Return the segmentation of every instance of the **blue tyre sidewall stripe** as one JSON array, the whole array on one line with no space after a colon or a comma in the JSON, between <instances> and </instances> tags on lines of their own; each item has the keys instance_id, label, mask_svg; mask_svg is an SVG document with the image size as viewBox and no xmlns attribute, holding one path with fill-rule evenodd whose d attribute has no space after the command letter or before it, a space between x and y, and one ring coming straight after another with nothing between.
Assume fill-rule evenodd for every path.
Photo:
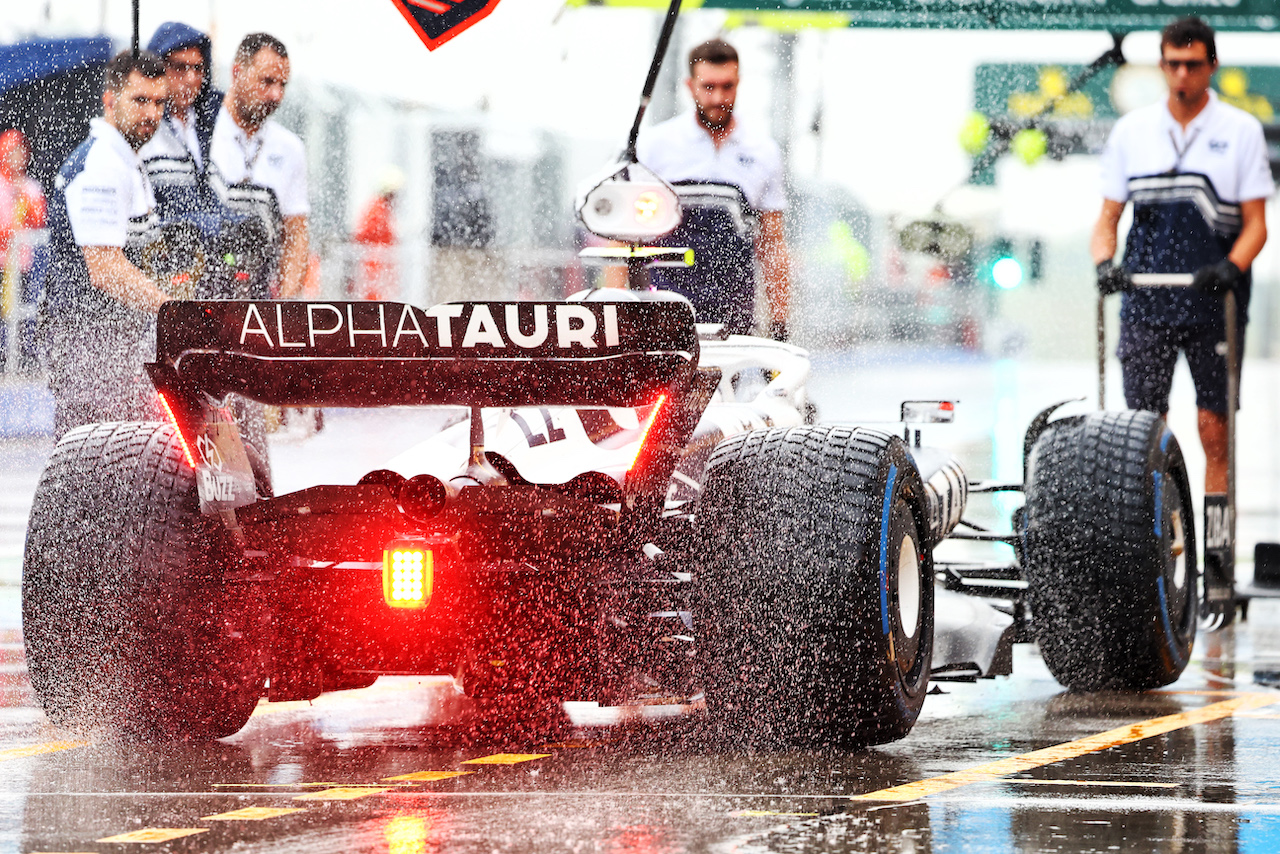
<instances>
[{"instance_id":1,"label":"blue tyre sidewall stripe","mask_svg":"<svg viewBox=\"0 0 1280 854\"><path fill-rule=\"evenodd\" d=\"M1154 505L1155 505L1153 530L1158 544L1162 540L1163 520L1163 476L1161 472L1157 471L1152 472L1154 492Z\"/></svg>"},{"instance_id":2,"label":"blue tyre sidewall stripe","mask_svg":"<svg viewBox=\"0 0 1280 854\"><path fill-rule=\"evenodd\" d=\"M1187 658L1181 651L1181 647L1171 623L1171 616L1162 564L1159 575L1156 580L1160 611L1167 647L1173 659L1179 667L1185 665ZM1153 531L1158 546L1162 545L1163 533L1163 501L1164 477L1162 472L1153 470L1152 475L1154 491L1154 516ZM1161 450L1165 451L1168 441L1172 434L1166 431L1162 437ZM1161 547L1162 561L1164 551Z\"/></svg>"},{"instance_id":3,"label":"blue tyre sidewall stripe","mask_svg":"<svg viewBox=\"0 0 1280 854\"><path fill-rule=\"evenodd\" d=\"M1164 577L1162 576L1157 579L1157 588L1159 599L1162 623L1164 629L1167 647L1174 661L1178 667L1184 666L1187 660L1187 656L1183 654L1171 624L1169 608L1166 592Z\"/></svg>"},{"instance_id":4,"label":"blue tyre sidewall stripe","mask_svg":"<svg viewBox=\"0 0 1280 854\"><path fill-rule=\"evenodd\" d=\"M879 571L880 603L882 623L882 630L885 635L890 634L890 625L888 599L888 541L893 497L898 469L897 464L890 464L883 504L880 537Z\"/></svg>"}]
</instances>

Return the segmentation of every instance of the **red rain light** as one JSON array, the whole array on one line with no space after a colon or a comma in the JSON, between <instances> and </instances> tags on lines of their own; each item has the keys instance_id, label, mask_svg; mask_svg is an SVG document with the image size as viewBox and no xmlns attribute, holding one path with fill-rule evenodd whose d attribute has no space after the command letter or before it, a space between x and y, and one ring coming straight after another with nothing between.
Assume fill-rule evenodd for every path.
<instances>
[{"instance_id":1,"label":"red rain light","mask_svg":"<svg viewBox=\"0 0 1280 854\"><path fill-rule=\"evenodd\" d=\"M663 393L658 398L654 405L649 417L647 421L642 429L636 453L628 468L633 470L645 446L650 431L656 421L667 398L667 394Z\"/></svg>"},{"instance_id":2,"label":"red rain light","mask_svg":"<svg viewBox=\"0 0 1280 854\"><path fill-rule=\"evenodd\" d=\"M423 608L429 603L432 595L434 568L434 553L426 543L411 541L393 541L384 548L383 585L385 602L392 608Z\"/></svg>"},{"instance_id":3,"label":"red rain light","mask_svg":"<svg viewBox=\"0 0 1280 854\"><path fill-rule=\"evenodd\" d=\"M192 470L196 468L196 463L188 442L168 401L163 392L158 392L158 397L169 420L175 428L185 457Z\"/></svg>"}]
</instances>

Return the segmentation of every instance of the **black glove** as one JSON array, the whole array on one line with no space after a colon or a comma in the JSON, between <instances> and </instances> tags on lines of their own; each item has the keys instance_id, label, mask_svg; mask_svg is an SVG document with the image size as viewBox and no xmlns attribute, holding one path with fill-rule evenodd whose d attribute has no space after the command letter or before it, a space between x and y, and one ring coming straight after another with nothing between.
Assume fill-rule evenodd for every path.
<instances>
[{"instance_id":1,"label":"black glove","mask_svg":"<svg viewBox=\"0 0 1280 854\"><path fill-rule=\"evenodd\" d=\"M1117 266L1112 260L1108 259L1096 265L1097 275L1097 281L1099 292L1104 296L1132 289L1133 285L1132 278L1129 272L1121 266Z\"/></svg>"},{"instance_id":2,"label":"black glove","mask_svg":"<svg viewBox=\"0 0 1280 854\"><path fill-rule=\"evenodd\" d=\"M1202 267L1193 274L1192 287L1210 296L1220 296L1231 290L1235 289L1240 283L1243 274L1239 268L1227 258L1222 261Z\"/></svg>"},{"instance_id":3,"label":"black glove","mask_svg":"<svg viewBox=\"0 0 1280 854\"><path fill-rule=\"evenodd\" d=\"M770 338L776 341L784 342L788 339L787 321L774 319L770 321L769 330Z\"/></svg>"}]
</instances>

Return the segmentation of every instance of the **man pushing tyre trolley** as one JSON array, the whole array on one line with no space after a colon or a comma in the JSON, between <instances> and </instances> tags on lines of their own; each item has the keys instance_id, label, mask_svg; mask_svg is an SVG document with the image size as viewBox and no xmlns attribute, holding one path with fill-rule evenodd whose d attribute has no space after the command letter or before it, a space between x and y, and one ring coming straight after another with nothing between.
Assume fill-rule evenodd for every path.
<instances>
[{"instance_id":1,"label":"man pushing tyre trolley","mask_svg":"<svg viewBox=\"0 0 1280 854\"><path fill-rule=\"evenodd\" d=\"M1118 349L1127 406L1167 414L1172 373L1180 350L1185 354L1196 387L1199 431L1206 458L1205 497L1205 617L1226 624L1234 613L1233 427L1238 400L1239 368L1251 286L1250 268L1266 241L1265 203L1274 191L1261 124L1253 116L1221 102L1208 85L1218 66L1213 28L1197 17L1176 20L1162 31L1160 65L1170 91L1166 101L1130 112L1116 123L1102 156L1104 205L1092 233L1091 248L1101 296L1124 291ZM1127 202L1133 202L1133 220L1121 264L1114 263L1119 219Z\"/></svg>"}]
</instances>

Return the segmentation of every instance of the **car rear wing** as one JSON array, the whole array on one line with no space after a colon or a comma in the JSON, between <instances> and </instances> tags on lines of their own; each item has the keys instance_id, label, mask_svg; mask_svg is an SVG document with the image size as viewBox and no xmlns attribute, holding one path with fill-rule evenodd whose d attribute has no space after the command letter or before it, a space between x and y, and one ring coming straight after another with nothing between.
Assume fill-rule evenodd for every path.
<instances>
[{"instance_id":1,"label":"car rear wing","mask_svg":"<svg viewBox=\"0 0 1280 854\"><path fill-rule=\"evenodd\" d=\"M146 366L169 418L173 421L189 464L196 470L202 513L223 513L253 502L267 465L258 452L243 441L227 397L231 393L278 406L343 406L450 405L471 407L474 425L480 408L533 406L652 407L646 441L625 484L625 524L640 530L662 510L661 498L682 447L720 379L719 370L698 368L699 347L692 309L685 302L471 302L442 304L429 309L389 302L252 301L177 301L163 304L158 317L156 361ZM483 437L473 433L473 454L483 455Z\"/></svg>"},{"instance_id":2,"label":"car rear wing","mask_svg":"<svg viewBox=\"0 0 1280 854\"><path fill-rule=\"evenodd\" d=\"M452 405L479 407L550 406L641 406L688 382L698 363L698 341L690 308L681 302L452 302L425 309L394 302L246 301L177 301L164 304L158 318L156 362L148 368L158 388L222 398L233 392L264 403L285 406L333 406Z\"/></svg>"}]
</instances>

